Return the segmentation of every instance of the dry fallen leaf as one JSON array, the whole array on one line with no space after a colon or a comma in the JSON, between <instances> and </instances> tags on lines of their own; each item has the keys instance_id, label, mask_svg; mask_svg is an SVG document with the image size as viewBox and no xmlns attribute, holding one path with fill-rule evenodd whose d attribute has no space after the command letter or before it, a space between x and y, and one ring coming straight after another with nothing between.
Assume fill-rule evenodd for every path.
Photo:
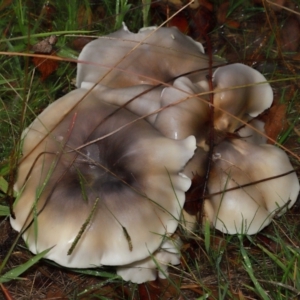
<instances>
[{"instance_id":1,"label":"dry fallen leaf","mask_svg":"<svg viewBox=\"0 0 300 300\"><path fill-rule=\"evenodd\" d=\"M195 174L192 180L192 184L190 188L186 193L186 200L184 205L184 209L191 215L195 215L199 212L200 206L201 201L200 201L203 191L204 181L205 179L197 174Z\"/></svg>"},{"instance_id":2,"label":"dry fallen leaf","mask_svg":"<svg viewBox=\"0 0 300 300\"><path fill-rule=\"evenodd\" d=\"M74 50L81 51L85 45L94 40L95 39L87 37L81 36L83 37L79 37L75 39L72 43L72 47Z\"/></svg>"},{"instance_id":3,"label":"dry fallen leaf","mask_svg":"<svg viewBox=\"0 0 300 300\"><path fill-rule=\"evenodd\" d=\"M33 59L32 59L34 64L41 74L41 80L43 81L49 77L58 67L58 62L59 61L50 59L38 57L33 57ZM55 51L48 56L56 56Z\"/></svg>"},{"instance_id":4,"label":"dry fallen leaf","mask_svg":"<svg viewBox=\"0 0 300 300\"><path fill-rule=\"evenodd\" d=\"M0 7L0 11L4 10L4 9L12 3L12 0L5 0L1 1Z\"/></svg>"},{"instance_id":5,"label":"dry fallen leaf","mask_svg":"<svg viewBox=\"0 0 300 300\"><path fill-rule=\"evenodd\" d=\"M229 3L230 2L226 1L222 3L219 7L217 11L217 21L220 25L226 23L228 10L229 8Z\"/></svg>"},{"instance_id":6,"label":"dry fallen leaf","mask_svg":"<svg viewBox=\"0 0 300 300\"><path fill-rule=\"evenodd\" d=\"M300 42L300 33L299 35L300 29L300 23L296 16L290 16L286 21L281 31L281 41L282 49L283 51L294 52L298 49Z\"/></svg>"},{"instance_id":7,"label":"dry fallen leaf","mask_svg":"<svg viewBox=\"0 0 300 300\"><path fill-rule=\"evenodd\" d=\"M268 137L272 138L273 140L277 140L278 136L283 130L287 129L288 125L286 117L286 105L284 104L274 104L269 111L265 125L265 131ZM270 141L272 140L268 140L269 145L274 143Z\"/></svg>"},{"instance_id":8,"label":"dry fallen leaf","mask_svg":"<svg viewBox=\"0 0 300 300\"><path fill-rule=\"evenodd\" d=\"M168 22L168 27L170 27L174 26L178 28L182 33L187 34L189 33L189 26L188 22L186 18L183 14L179 14L175 16Z\"/></svg>"},{"instance_id":9,"label":"dry fallen leaf","mask_svg":"<svg viewBox=\"0 0 300 300\"><path fill-rule=\"evenodd\" d=\"M58 299L62 300L66 299L67 300L68 298L68 296L62 291L63 290L54 285L53 284L49 290L48 290L46 295L46 299Z\"/></svg>"},{"instance_id":10,"label":"dry fallen leaf","mask_svg":"<svg viewBox=\"0 0 300 300\"><path fill-rule=\"evenodd\" d=\"M43 81L50 75L58 68L58 61L55 60L38 57L33 57L33 62L36 68L38 69L41 74L41 80ZM52 56L56 56L55 52L53 48L55 45L57 41L57 37L54 35L52 35L32 46L32 52L33 50L35 54L48 54Z\"/></svg>"},{"instance_id":11,"label":"dry fallen leaf","mask_svg":"<svg viewBox=\"0 0 300 300\"><path fill-rule=\"evenodd\" d=\"M158 278L157 280L148 282L138 285L139 297L139 299L155 300L158 299L164 300L176 298L178 295L178 289L167 279L162 279ZM174 278L172 278L173 282L174 280L179 287L180 283Z\"/></svg>"}]
</instances>

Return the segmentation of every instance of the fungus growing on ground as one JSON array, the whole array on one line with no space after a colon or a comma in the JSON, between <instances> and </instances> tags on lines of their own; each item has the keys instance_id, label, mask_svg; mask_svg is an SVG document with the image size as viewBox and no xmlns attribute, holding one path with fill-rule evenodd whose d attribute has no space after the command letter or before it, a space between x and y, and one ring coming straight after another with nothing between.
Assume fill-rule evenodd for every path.
<instances>
[{"instance_id":1,"label":"fungus growing on ground","mask_svg":"<svg viewBox=\"0 0 300 300\"><path fill-rule=\"evenodd\" d=\"M177 228L185 198L184 192L190 187L190 179L179 173L187 162L193 155L195 148L195 138L191 136L184 140L176 141L165 137L144 120L134 122L138 117L127 110L101 101L92 93L85 97L87 90L77 89L51 104L30 126L24 133L23 156L20 161L18 179L14 187L22 193L14 208L16 219L11 218L12 227L19 231L24 230L23 237L32 253L38 253L48 248L53 247L46 257L64 266L78 268L98 267L102 265L122 266L122 274L127 265L134 263L135 268L139 268L139 263L153 255L158 259L162 258L163 270L166 263L178 261L179 249L174 246L169 253L166 248L171 242L170 237ZM138 283L153 279L153 270L142 270ZM125 125L122 130L112 134L112 132ZM126 275L127 280L137 281L133 278ZM67 255L71 248L73 253Z\"/></svg>"},{"instance_id":2,"label":"fungus growing on ground","mask_svg":"<svg viewBox=\"0 0 300 300\"><path fill-rule=\"evenodd\" d=\"M283 213L295 203L299 192L299 182L295 173L254 184L252 183L289 172L293 169L286 154L280 149L274 146L266 145L266 139L258 133L264 133L264 123L258 120L250 120L270 107L273 101L273 91L264 76L257 71L241 64L231 64L217 69L213 74L214 92L214 128L224 135L223 140L218 141L213 150L213 163L208 182L208 194L220 193L206 199L204 203L204 214L214 227L226 233L234 234L239 233L253 234L258 232L270 223L275 214L279 215ZM241 138L226 138L226 132L235 132L241 124L240 120L249 121L253 129L244 125L237 133ZM192 168L193 159L187 164ZM238 188L232 191L226 191L232 188Z\"/></svg>"},{"instance_id":3,"label":"fungus growing on ground","mask_svg":"<svg viewBox=\"0 0 300 300\"><path fill-rule=\"evenodd\" d=\"M147 29L136 34L131 33L125 28L109 36L114 38L106 45L99 40L94 41L86 46L78 59L87 60L89 64L80 64L77 79L77 85L87 85L91 87L103 77L96 89L102 95L104 100L127 108L141 116L150 115L145 118L168 138L181 139L191 135L196 135L198 148L194 156L188 163L183 172L187 176L192 179L194 175L204 176L208 151L207 141L209 128L209 108L207 92L209 92L208 73L208 60L199 46L173 28ZM214 130L216 130L216 148L214 152L221 156L220 160L215 159L211 177L208 184L209 192L224 191L225 187L215 183L219 181L223 182L229 175L222 168L225 162L221 163L231 153L238 152L242 149L233 147L234 142L229 142L226 138L227 133L233 133L244 123L240 121L248 122L258 131L263 132L263 122L252 120L272 105L273 97L273 92L265 77L257 71L243 64L237 63L219 67L214 71L212 80L214 97ZM241 189L237 192L242 202L249 202L252 206L252 211L244 206L237 207L237 213L238 217L228 220L224 217L232 208L232 200L227 200L226 204L222 205L217 195L205 201L208 217L213 225L222 230L228 226L227 233L236 233L244 230L248 233L255 233L269 223L274 214L275 207L280 208L289 200L287 194L279 201L269 193L262 196L256 201L250 201L245 189ZM245 125L237 133L245 142L245 151L240 154L240 158L247 149L256 149L258 158L262 159L264 146L258 145L265 143L265 138L254 130ZM245 175L256 169L257 162L246 155L242 159L251 161L240 170L242 181L248 183L258 178ZM108 49L114 45L119 45L119 38L127 40L118 50L118 57L109 58L107 64L111 66L116 65L116 69L107 73L102 65L106 63ZM281 168L292 170L287 157L282 151L278 150L279 154L272 156L287 161L286 167ZM261 173L268 177L280 174L280 170L269 166L269 173ZM257 217L254 225L249 225L254 218L253 214L256 210L261 213L261 218ZM298 185L293 185L294 191L290 205L295 201ZM230 160L232 167L239 166L239 161ZM166 81L165 86L154 86L157 82ZM218 207L227 213L217 215ZM234 192L229 192L224 199L230 199ZM130 77L126 72L143 75ZM214 57L214 66L222 61ZM189 45L191 50L183 49L181 45ZM144 42L135 50L135 45L140 41ZM295 175L291 174L285 178L292 178L295 182ZM196 74L188 74L197 69L201 69ZM273 148L268 148L271 153L277 153ZM161 108L166 108L155 114L151 114ZM118 81L111 81L115 74ZM177 55L183 51L189 55ZM257 190L257 186L253 186L253 194ZM264 202L269 203L268 211ZM126 58L119 64L122 57ZM142 63L134 64L135 60ZM176 42L186 40L180 44ZM126 89L119 88L126 85ZM237 140L236 144L243 143ZM224 228L218 224L223 223ZM121 96L127 92L127 96Z\"/></svg>"},{"instance_id":4,"label":"fungus growing on ground","mask_svg":"<svg viewBox=\"0 0 300 300\"><path fill-rule=\"evenodd\" d=\"M253 234L258 232L270 223L275 214L280 215L294 204L299 192L299 182L295 173L260 183L251 185L250 183L280 175L293 170L286 153L274 146L264 145L267 139L259 134L264 132L264 123L258 120L252 119L271 106L273 99L273 91L264 76L257 71L241 64L234 64L217 68L213 75L214 93L214 128L221 137L219 141L216 136L212 167L208 181L208 194L220 193L205 200L204 205L204 214L214 227L226 233L232 234L241 233ZM185 168L184 173L191 178L191 174L205 175L202 169L206 166L205 161L208 157L202 149L198 135L196 143L199 147ZM249 121L253 129L244 124L238 131L238 128L243 123L239 121ZM237 137L226 138L227 133L233 133L237 130ZM227 193L226 189L241 187ZM200 86L206 86L202 82ZM250 186L243 187L246 184Z\"/></svg>"},{"instance_id":5,"label":"fungus growing on ground","mask_svg":"<svg viewBox=\"0 0 300 300\"><path fill-rule=\"evenodd\" d=\"M188 221L187 227L191 230L195 218L182 211L187 191L194 176L204 176L209 146L206 142L210 124L208 68L217 66L222 60L214 58L213 66L209 66L208 59L203 53L203 46L173 28L149 28L141 30L136 34L132 33L124 26L121 30L87 44L79 57L77 80L77 89L53 103L24 131L23 156L20 161L18 179L15 187L22 194L15 206L16 219L11 219L12 227L22 232L31 252L37 253L54 246L46 257L68 267L85 268L106 265L117 266L118 272L124 279L138 283L155 279L157 266L161 277L165 276L167 265L179 263L180 242L174 234L182 214ZM215 110L213 130L222 137L215 140L213 162L208 184L208 196L204 203L205 218L216 228L227 233L255 233L270 223L273 216L282 213L294 204L299 191L299 183L294 173L252 185L250 183L293 170L285 153L274 146L264 145L265 141L252 129L245 128L237 129L246 121L263 133L263 123L252 119L272 105L273 91L262 74L242 64L233 64L216 69L212 77ZM225 189L237 187L232 192Z\"/></svg>"}]
</instances>

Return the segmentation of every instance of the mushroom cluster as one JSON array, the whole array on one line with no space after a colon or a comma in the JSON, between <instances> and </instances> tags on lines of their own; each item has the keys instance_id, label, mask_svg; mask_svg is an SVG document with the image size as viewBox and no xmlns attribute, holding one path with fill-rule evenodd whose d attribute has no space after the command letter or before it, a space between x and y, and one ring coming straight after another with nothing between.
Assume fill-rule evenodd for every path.
<instances>
[{"instance_id":1,"label":"mushroom cluster","mask_svg":"<svg viewBox=\"0 0 300 300\"><path fill-rule=\"evenodd\" d=\"M286 154L279 148L270 145L256 132L263 131L263 123L257 120L251 120L272 105L273 96L272 89L260 73L242 64L225 65L222 59L215 57L211 66L201 44L182 34L175 28L144 28L134 35L124 26L119 31L93 41L85 46L78 58L77 89L52 103L23 133L23 155L19 163L18 178L14 188L20 193L14 207L16 219L11 218L12 227L21 232L30 250L35 254L52 247L45 257L61 265L76 268L86 268L107 265L117 267L117 272L123 279L138 283L156 279L158 268L160 278L167 275L167 264L179 264L181 241L174 233L182 217L186 191L190 188L192 176L204 174L208 153L207 134L210 124L209 84L207 78L209 68L213 67L214 119L214 130L221 136L213 150L213 162L208 184L209 194L204 202L204 217L216 228L229 234L240 233L254 234L271 222L276 212L282 213L295 203L299 190L299 183L294 172L265 182L261 180L293 170ZM251 128L242 125L250 121Z\"/></svg>"}]
</instances>

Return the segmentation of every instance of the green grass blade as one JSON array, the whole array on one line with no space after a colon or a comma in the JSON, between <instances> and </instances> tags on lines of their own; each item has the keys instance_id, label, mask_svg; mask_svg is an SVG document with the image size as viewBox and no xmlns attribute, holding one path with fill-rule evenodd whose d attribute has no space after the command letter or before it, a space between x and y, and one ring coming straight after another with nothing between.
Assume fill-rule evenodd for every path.
<instances>
[{"instance_id":1,"label":"green grass blade","mask_svg":"<svg viewBox=\"0 0 300 300\"><path fill-rule=\"evenodd\" d=\"M100 198L96 198L95 202L92 208L91 212L88 217L84 223L81 227L79 232L78 233L76 237L72 243L71 247L68 251L67 255L71 255L73 251L81 237L84 232L89 224L91 220L94 215L95 210L96 210L99 199Z\"/></svg>"},{"instance_id":2,"label":"green grass blade","mask_svg":"<svg viewBox=\"0 0 300 300\"><path fill-rule=\"evenodd\" d=\"M5 193L7 193L8 187L8 183L1 175L0 177L0 190L4 192ZM9 207L1 205L0 206L0 216L6 216L10 215ZM14 196L16 196L15 194L14 192Z\"/></svg>"},{"instance_id":3,"label":"green grass blade","mask_svg":"<svg viewBox=\"0 0 300 300\"><path fill-rule=\"evenodd\" d=\"M286 271L286 267L284 263L283 263L272 253L264 247L262 245L258 244L256 245L271 258L282 270Z\"/></svg>"},{"instance_id":4,"label":"green grass blade","mask_svg":"<svg viewBox=\"0 0 300 300\"><path fill-rule=\"evenodd\" d=\"M109 273L109 272L90 269L69 269L76 273L82 274L85 275L100 277L112 279L121 279L121 277L120 276L115 274L116 273Z\"/></svg>"},{"instance_id":5,"label":"green grass blade","mask_svg":"<svg viewBox=\"0 0 300 300\"><path fill-rule=\"evenodd\" d=\"M35 264L49 252L53 247L50 248L45 250L35 256L23 264L9 271L0 277L0 283L3 283L18 279L18 276L25 272L27 270L32 266Z\"/></svg>"},{"instance_id":6,"label":"green grass blade","mask_svg":"<svg viewBox=\"0 0 300 300\"><path fill-rule=\"evenodd\" d=\"M245 249L242 242L242 239L239 235L240 243L240 249L244 262L243 264L245 269L246 270L254 285L258 294L259 294L261 298L265 300L269 300L270 299L269 297L259 283L254 274L251 262Z\"/></svg>"},{"instance_id":7,"label":"green grass blade","mask_svg":"<svg viewBox=\"0 0 300 300\"><path fill-rule=\"evenodd\" d=\"M206 221L205 224L204 236L205 246L206 251L209 255L210 249L210 237L211 239L210 230L210 225L209 221Z\"/></svg>"},{"instance_id":8,"label":"green grass blade","mask_svg":"<svg viewBox=\"0 0 300 300\"><path fill-rule=\"evenodd\" d=\"M0 206L0 216L6 216L10 215L9 207L1 205Z\"/></svg>"},{"instance_id":9,"label":"green grass blade","mask_svg":"<svg viewBox=\"0 0 300 300\"><path fill-rule=\"evenodd\" d=\"M78 297L81 297L92 292L93 291L99 289L104 286L108 284L109 283L113 283L114 280L118 280L121 278L117 275L113 275L115 276L113 277L93 286L85 288L85 289L77 294Z\"/></svg>"},{"instance_id":10,"label":"green grass blade","mask_svg":"<svg viewBox=\"0 0 300 300\"><path fill-rule=\"evenodd\" d=\"M45 38L50 36L53 35L61 36L62 35L79 35L90 34L94 33L94 31L84 30L74 30L70 31L66 30L67 31L60 31L46 32L34 34L31 34L30 36L31 40L33 38ZM26 40L28 39L28 35L25 35L17 37L0 39L0 43L3 43L9 41Z\"/></svg>"},{"instance_id":11,"label":"green grass blade","mask_svg":"<svg viewBox=\"0 0 300 300\"><path fill-rule=\"evenodd\" d=\"M1 190L5 193L7 193L8 186L8 182L1 176L0 177L0 190Z\"/></svg>"}]
</instances>

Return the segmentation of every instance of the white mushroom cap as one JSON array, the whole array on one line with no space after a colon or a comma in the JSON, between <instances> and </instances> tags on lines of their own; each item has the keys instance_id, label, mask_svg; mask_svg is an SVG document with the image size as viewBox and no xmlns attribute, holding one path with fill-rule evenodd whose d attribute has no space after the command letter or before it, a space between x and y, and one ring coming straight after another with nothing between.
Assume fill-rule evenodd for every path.
<instances>
[{"instance_id":1,"label":"white mushroom cap","mask_svg":"<svg viewBox=\"0 0 300 300\"><path fill-rule=\"evenodd\" d=\"M180 262L180 254L181 242L179 239L175 240L167 239L163 243L158 251L157 251L151 256L147 258L140 261L135 262L131 264L117 268L117 274L121 276L124 280L129 281L140 284L146 281L151 281L156 279L158 273L160 278L164 279L169 275L167 268L169 264L174 265L178 265Z\"/></svg>"},{"instance_id":2,"label":"white mushroom cap","mask_svg":"<svg viewBox=\"0 0 300 300\"><path fill-rule=\"evenodd\" d=\"M267 138L261 134L265 134L265 128L264 130L265 123L259 120L255 119L252 119L250 123L251 127L247 125L243 126L242 127L237 133L238 133L242 140L252 143L257 144L264 144L267 142ZM253 126L257 130L252 129Z\"/></svg>"},{"instance_id":3,"label":"white mushroom cap","mask_svg":"<svg viewBox=\"0 0 300 300\"><path fill-rule=\"evenodd\" d=\"M209 115L209 109L208 104L204 99L196 95L205 91L202 88L192 83L190 79L186 77L180 77L175 80L172 87L167 87L162 91L161 100L161 107L167 107L158 114L154 126L167 137L175 139L180 139L185 138L191 134L196 136L197 140L203 137L203 130L207 130L203 125L208 121ZM171 105L181 100L185 100L179 104Z\"/></svg>"},{"instance_id":4,"label":"white mushroom cap","mask_svg":"<svg viewBox=\"0 0 300 300\"><path fill-rule=\"evenodd\" d=\"M208 72L208 57L203 54L203 49L202 45L183 34L176 27L168 28L152 28L148 29L143 29L136 33L132 33L123 28L107 36L99 38L87 44L83 49L79 56L76 86L81 87L82 82L98 82L106 86L119 88L142 84L149 84L156 85L158 81L167 82L182 74L203 69L207 69L189 76L199 82ZM215 58L216 63L223 60Z\"/></svg>"},{"instance_id":5,"label":"white mushroom cap","mask_svg":"<svg viewBox=\"0 0 300 300\"><path fill-rule=\"evenodd\" d=\"M227 189L239 186L285 173L293 169L286 154L280 149L271 145L257 145L237 139L223 142L215 148L215 159L209 180L208 187L210 194L221 192L219 195L212 196L204 201L204 210L206 217L217 229L230 234L240 233L255 234L270 223L276 212L283 213L295 203L299 192L299 183L295 173L234 190L226 192ZM289 199L290 203L286 205Z\"/></svg>"},{"instance_id":6,"label":"white mushroom cap","mask_svg":"<svg viewBox=\"0 0 300 300\"><path fill-rule=\"evenodd\" d=\"M93 92L81 100L87 91L83 89L78 89L61 98L48 107L31 125L24 135L23 157L20 162L18 179L16 183L16 190L23 190L15 208L16 219L11 219L12 228L20 231L24 225L30 227L22 234L31 252L38 253L50 247L56 246L45 256L61 265L80 268L107 265L123 265L144 259L159 248L165 236L171 235L176 229L185 198L184 192L190 187L190 179L178 174L193 155L196 141L192 136L180 141L172 140L164 137L146 121L140 120L101 140L95 140L135 120L137 116L123 108L115 113L117 107L100 101ZM90 215L91 219L70 256L67 254L83 225ZM33 221L32 206L38 211L37 219ZM77 152L73 150L88 142L92 142ZM103 121L108 115L112 116Z\"/></svg>"},{"instance_id":7,"label":"white mushroom cap","mask_svg":"<svg viewBox=\"0 0 300 300\"><path fill-rule=\"evenodd\" d=\"M232 64L216 69L213 75L214 91L214 104L216 108L215 113L215 128L219 130L232 132L238 127L239 121L217 109L220 108L237 117L245 120L247 115L255 117L271 106L273 99L273 93L270 84L261 82L266 82L266 78L259 72L245 65L238 63ZM239 86L244 86L246 87L236 88Z\"/></svg>"}]
</instances>

